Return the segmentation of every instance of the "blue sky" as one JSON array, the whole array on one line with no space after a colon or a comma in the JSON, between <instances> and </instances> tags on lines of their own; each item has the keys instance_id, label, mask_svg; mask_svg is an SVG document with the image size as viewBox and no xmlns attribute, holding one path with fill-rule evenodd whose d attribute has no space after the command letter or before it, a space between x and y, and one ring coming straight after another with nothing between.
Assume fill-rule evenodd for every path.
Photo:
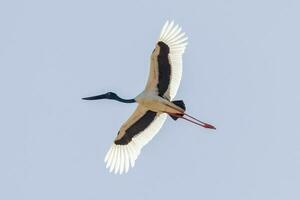
<instances>
[{"instance_id":1,"label":"blue sky","mask_svg":"<svg viewBox=\"0 0 300 200\"><path fill-rule=\"evenodd\" d=\"M220 200L300 199L300 168L299 88L300 44L299 12L300 4L297 0L279 1L236 1L157 1L89 1L16 1L0 1L0 86L1 94L0 159L0 199L11 199L74 199L201 199ZM173 19L182 26L189 38L189 43L183 59L183 78L176 99L184 99L189 113L216 126L218 131L206 130L185 122L168 119L158 135L144 148L133 169L123 177L109 174L102 161L121 125L130 115L137 105L122 104L112 101L84 102L81 97L113 91L125 98L133 98L142 91L147 80L149 68L149 58L162 26L167 19Z\"/></svg>"}]
</instances>

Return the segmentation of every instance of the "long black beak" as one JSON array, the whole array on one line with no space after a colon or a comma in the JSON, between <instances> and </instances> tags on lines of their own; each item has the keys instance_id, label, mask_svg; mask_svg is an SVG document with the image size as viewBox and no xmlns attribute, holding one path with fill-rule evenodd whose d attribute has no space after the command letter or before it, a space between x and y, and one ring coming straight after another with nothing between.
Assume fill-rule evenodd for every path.
<instances>
[{"instance_id":1,"label":"long black beak","mask_svg":"<svg viewBox=\"0 0 300 200\"><path fill-rule=\"evenodd\" d=\"M81 98L84 100L94 100L103 99L107 97L103 94L101 95L100 95L89 97Z\"/></svg>"}]
</instances>

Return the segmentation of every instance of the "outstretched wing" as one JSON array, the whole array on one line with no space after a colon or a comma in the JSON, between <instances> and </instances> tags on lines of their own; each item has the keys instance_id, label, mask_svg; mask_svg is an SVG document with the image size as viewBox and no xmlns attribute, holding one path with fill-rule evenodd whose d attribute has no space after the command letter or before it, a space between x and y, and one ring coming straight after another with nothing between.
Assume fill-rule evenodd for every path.
<instances>
[{"instance_id":1,"label":"outstretched wing","mask_svg":"<svg viewBox=\"0 0 300 200\"><path fill-rule=\"evenodd\" d=\"M138 106L134 112L126 122L121 126L120 130L111 147L107 153L105 157L106 167L110 168L110 172L115 171L113 172L122 174L123 172L127 173L131 165L133 167L138 156L143 146L147 144L157 133L163 124L166 119L167 115L162 113L158 113L148 110L142 106Z\"/></svg>"},{"instance_id":2,"label":"outstretched wing","mask_svg":"<svg viewBox=\"0 0 300 200\"><path fill-rule=\"evenodd\" d=\"M181 79L182 71L182 56L184 52L187 45L187 38L183 32L181 32L181 28L177 25L175 25L173 21L170 23L167 21L163 27L160 34L158 41L154 50L151 55L150 72L147 84L145 90L149 90L154 91L160 96L172 100L175 96L179 87Z\"/></svg>"}]
</instances>

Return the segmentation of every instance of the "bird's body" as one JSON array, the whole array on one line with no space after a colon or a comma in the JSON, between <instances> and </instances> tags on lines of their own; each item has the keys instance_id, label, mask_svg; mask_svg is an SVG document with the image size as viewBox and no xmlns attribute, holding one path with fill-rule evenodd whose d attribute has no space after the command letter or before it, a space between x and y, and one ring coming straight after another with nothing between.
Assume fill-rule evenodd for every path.
<instances>
[{"instance_id":1,"label":"bird's body","mask_svg":"<svg viewBox=\"0 0 300 200\"><path fill-rule=\"evenodd\" d=\"M165 121L168 115L175 120L181 118L196 124L205 128L210 128L215 129L213 126L196 119L185 112L185 105L182 100L176 101L173 100L177 92L180 83L182 71L182 56L185 50L187 44L185 34L181 32L181 28L173 22L169 23L168 20L163 27L156 46L151 55L150 70L148 81L144 90L135 99L123 99L114 93L110 92L102 95L84 98L86 100L111 99L126 103L138 103L138 107L126 122L121 127L113 144L105 156L105 161L110 170L121 174L128 171L130 167L133 167L138 156L143 146L147 144L157 133Z\"/></svg>"},{"instance_id":2,"label":"bird's body","mask_svg":"<svg viewBox=\"0 0 300 200\"><path fill-rule=\"evenodd\" d=\"M144 91L139 95L135 98L135 99L138 104L143 106L148 109L155 112L162 113L167 113L182 114L184 113L184 109L181 108L165 98L159 96L154 92Z\"/></svg>"}]
</instances>

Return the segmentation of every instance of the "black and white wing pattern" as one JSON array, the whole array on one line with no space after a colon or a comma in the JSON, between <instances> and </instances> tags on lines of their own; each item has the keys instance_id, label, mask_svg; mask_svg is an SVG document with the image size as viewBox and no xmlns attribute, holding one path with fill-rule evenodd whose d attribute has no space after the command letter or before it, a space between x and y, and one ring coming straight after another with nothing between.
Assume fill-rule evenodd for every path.
<instances>
[{"instance_id":1,"label":"black and white wing pattern","mask_svg":"<svg viewBox=\"0 0 300 200\"><path fill-rule=\"evenodd\" d=\"M175 25L173 21L170 23L167 21L163 27L160 34L158 41L155 48L152 53L151 58L150 69L150 73L147 84L145 90L154 90L159 96L164 97L170 100L174 98L176 94L180 84L182 73L182 56L184 52L187 45L187 38L178 25Z\"/></svg>"},{"instance_id":2,"label":"black and white wing pattern","mask_svg":"<svg viewBox=\"0 0 300 200\"><path fill-rule=\"evenodd\" d=\"M147 84L145 90L153 91L160 96L172 100L176 94L180 83L182 71L182 54L183 54L187 44L185 34L181 32L181 28L173 22L169 23L168 20L163 27L158 41L154 50L151 56L150 72ZM136 160L139 155L142 148L145 145L154 137L162 126L166 119L167 115L163 113L158 113L148 110L142 106L138 106L135 111L127 121L122 126L114 142L105 157L106 167L110 169L110 172L120 173L120 174L128 172L129 168L134 166Z\"/></svg>"},{"instance_id":3,"label":"black and white wing pattern","mask_svg":"<svg viewBox=\"0 0 300 200\"><path fill-rule=\"evenodd\" d=\"M110 169L110 172L113 172L122 174L123 172L127 173L130 167L134 167L135 161L139 155L143 146L147 144L156 134L162 126L166 119L167 115L163 113L158 113L148 110L142 106L138 106L134 112L126 122L121 127L115 140L105 157L106 167Z\"/></svg>"}]
</instances>

